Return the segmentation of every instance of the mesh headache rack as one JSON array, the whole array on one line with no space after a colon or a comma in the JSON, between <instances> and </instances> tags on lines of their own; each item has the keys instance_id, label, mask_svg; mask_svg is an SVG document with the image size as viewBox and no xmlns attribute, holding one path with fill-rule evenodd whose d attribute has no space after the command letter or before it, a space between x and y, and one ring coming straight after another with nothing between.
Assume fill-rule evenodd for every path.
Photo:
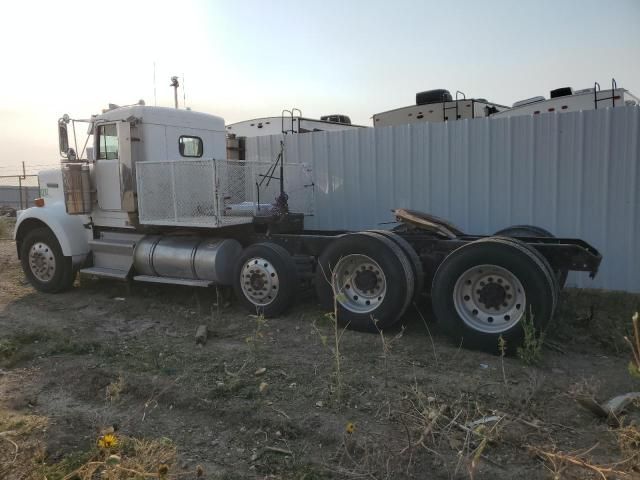
<instances>
[{"instance_id":1,"label":"mesh headache rack","mask_svg":"<svg viewBox=\"0 0 640 480\"><path fill-rule=\"evenodd\" d=\"M265 217L279 214L277 200L280 193L280 181L271 179L273 166L272 162L202 159L184 160L174 161L148 161L136 163L136 168L139 220L140 224L194 227L220 227L251 223L255 217ZM313 215L314 187L311 168L303 164L286 164L282 165L285 175L289 212Z\"/></svg>"}]
</instances>

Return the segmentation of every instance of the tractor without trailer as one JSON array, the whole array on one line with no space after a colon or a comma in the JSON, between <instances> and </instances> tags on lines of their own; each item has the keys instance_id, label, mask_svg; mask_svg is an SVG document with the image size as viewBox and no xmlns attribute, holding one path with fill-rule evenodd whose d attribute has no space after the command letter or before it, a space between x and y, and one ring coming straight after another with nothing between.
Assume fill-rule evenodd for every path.
<instances>
[{"instance_id":1,"label":"tractor without trailer","mask_svg":"<svg viewBox=\"0 0 640 480\"><path fill-rule=\"evenodd\" d=\"M391 328L420 297L430 295L437 320L455 341L467 347L496 351L500 335L514 348L522 342L524 317L531 314L537 329L544 329L551 320L568 271L597 272L602 257L593 247L578 239L555 238L548 232L532 226L516 226L491 236L468 235L442 219L411 210L395 209L397 226L391 230L349 231L313 231L304 228L304 216L313 211L313 172L308 165L287 163L284 149L273 162L228 159L224 120L220 117L186 110L137 105L112 108L85 121L89 126L87 138L79 152L75 121L64 115L58 123L62 167L39 173L41 196L35 207L19 212L15 232L18 254L27 279L37 290L50 293L61 292L71 287L77 273L100 278L205 287L232 286L238 299L249 311L275 317L291 306L302 283L314 283L320 302L330 309L337 305L338 320L354 329L368 331ZM71 146L68 131L72 125L74 133Z\"/></svg>"}]
</instances>

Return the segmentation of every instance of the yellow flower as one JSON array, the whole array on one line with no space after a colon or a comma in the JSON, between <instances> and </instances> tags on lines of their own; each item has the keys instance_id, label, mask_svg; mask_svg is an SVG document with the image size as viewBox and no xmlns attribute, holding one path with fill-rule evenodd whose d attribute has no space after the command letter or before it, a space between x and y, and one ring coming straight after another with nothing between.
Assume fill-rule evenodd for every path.
<instances>
[{"instance_id":1,"label":"yellow flower","mask_svg":"<svg viewBox=\"0 0 640 480\"><path fill-rule=\"evenodd\" d=\"M354 423L350 422L348 422L345 429L346 433L350 435L351 434L355 432L356 427Z\"/></svg>"},{"instance_id":2,"label":"yellow flower","mask_svg":"<svg viewBox=\"0 0 640 480\"><path fill-rule=\"evenodd\" d=\"M103 449L107 449L114 448L118 445L118 441L117 437L113 434L108 434L101 436L98 440L98 447Z\"/></svg>"}]
</instances>

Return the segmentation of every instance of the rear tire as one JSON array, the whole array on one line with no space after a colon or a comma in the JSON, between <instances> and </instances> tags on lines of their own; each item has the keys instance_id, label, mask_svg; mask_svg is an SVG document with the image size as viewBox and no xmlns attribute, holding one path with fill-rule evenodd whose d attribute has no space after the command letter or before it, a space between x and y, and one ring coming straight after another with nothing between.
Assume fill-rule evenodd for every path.
<instances>
[{"instance_id":1,"label":"rear tire","mask_svg":"<svg viewBox=\"0 0 640 480\"><path fill-rule=\"evenodd\" d=\"M402 237L396 233L386 230L370 230L370 232L377 233L390 239L400 247L407 257L409 259L414 276L415 282L415 288L412 302L419 302L420 296L425 294L424 287L425 275L423 265L418 255L413 247Z\"/></svg>"},{"instance_id":2,"label":"rear tire","mask_svg":"<svg viewBox=\"0 0 640 480\"><path fill-rule=\"evenodd\" d=\"M554 234L543 228L531 225L516 225L497 231L494 236L510 237L514 238L523 237L532 237L555 238ZM554 270L556 279L557 279L559 289L563 289L566 283L568 273L568 269L559 269Z\"/></svg>"},{"instance_id":3,"label":"rear tire","mask_svg":"<svg viewBox=\"0 0 640 480\"><path fill-rule=\"evenodd\" d=\"M34 229L27 233L22 243L20 254L22 268L29 282L36 290L47 293L58 293L70 289L73 284L74 278L71 258L63 255L59 242L51 230L43 227Z\"/></svg>"},{"instance_id":4,"label":"rear tire","mask_svg":"<svg viewBox=\"0 0 640 480\"><path fill-rule=\"evenodd\" d=\"M552 276L537 256L509 239L487 238L467 244L450 253L439 266L434 277L432 289L433 308L439 323L443 329L457 344L494 353L498 353L498 342L501 335L505 341L510 354L522 343L524 336L522 325L525 315L532 315L535 329L539 332L545 329L554 314L557 292Z\"/></svg>"},{"instance_id":5,"label":"rear tire","mask_svg":"<svg viewBox=\"0 0 640 480\"><path fill-rule=\"evenodd\" d=\"M546 270L548 279L552 284L554 288L554 302L553 307L555 311L561 287L558 281L556 272L552 268L547 259L534 247L524 242L512 237L500 237L496 236L491 238L501 241L511 243L525 253L535 258L544 268Z\"/></svg>"},{"instance_id":6,"label":"rear tire","mask_svg":"<svg viewBox=\"0 0 640 480\"><path fill-rule=\"evenodd\" d=\"M319 258L316 276L316 290L321 303L326 309L334 310L334 291L336 295L337 320L354 330L373 332L389 328L398 322L412 300L414 292L414 276L409 259L398 245L385 236L370 231L344 235L329 245Z\"/></svg>"},{"instance_id":7,"label":"rear tire","mask_svg":"<svg viewBox=\"0 0 640 480\"><path fill-rule=\"evenodd\" d=\"M289 253L282 247L273 243L266 242L248 246L238 260L235 268L233 285L235 294L243 306L252 313L269 317L275 317L285 312L293 304L298 285L298 280L295 262Z\"/></svg>"}]
</instances>

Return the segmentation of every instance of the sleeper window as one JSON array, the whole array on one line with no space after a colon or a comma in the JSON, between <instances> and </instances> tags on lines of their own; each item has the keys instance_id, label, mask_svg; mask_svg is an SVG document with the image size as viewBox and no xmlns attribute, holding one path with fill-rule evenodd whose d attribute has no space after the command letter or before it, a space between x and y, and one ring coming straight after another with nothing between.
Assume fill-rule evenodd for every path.
<instances>
[{"instance_id":1,"label":"sleeper window","mask_svg":"<svg viewBox=\"0 0 640 480\"><path fill-rule=\"evenodd\" d=\"M180 136L179 141L179 151L181 156L186 157L202 157L203 153L203 143L201 138L193 136Z\"/></svg>"}]
</instances>

